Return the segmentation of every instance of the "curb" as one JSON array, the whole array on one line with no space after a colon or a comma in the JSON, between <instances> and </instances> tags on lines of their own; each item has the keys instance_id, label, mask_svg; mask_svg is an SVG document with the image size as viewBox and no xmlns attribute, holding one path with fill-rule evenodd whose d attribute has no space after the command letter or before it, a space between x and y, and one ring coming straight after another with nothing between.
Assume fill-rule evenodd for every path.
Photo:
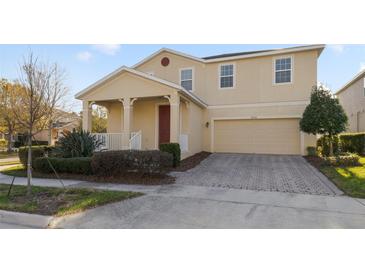
<instances>
[{"instance_id":1,"label":"curb","mask_svg":"<svg viewBox=\"0 0 365 274\"><path fill-rule=\"evenodd\" d=\"M52 216L46 216L42 215L25 213L0 210L0 222L17 225L28 226L31 228L48 228L48 226L52 221L55 218Z\"/></svg>"}]
</instances>

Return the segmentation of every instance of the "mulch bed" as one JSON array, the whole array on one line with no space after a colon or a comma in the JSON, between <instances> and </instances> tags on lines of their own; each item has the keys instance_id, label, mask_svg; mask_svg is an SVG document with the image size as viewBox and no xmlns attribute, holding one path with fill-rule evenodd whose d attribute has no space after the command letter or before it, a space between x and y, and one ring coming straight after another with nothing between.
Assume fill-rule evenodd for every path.
<instances>
[{"instance_id":1,"label":"mulch bed","mask_svg":"<svg viewBox=\"0 0 365 274\"><path fill-rule=\"evenodd\" d=\"M324 163L324 160L321 158L317 156L304 156L304 157L307 161L308 162L313 166L317 168L319 171L322 166L323 168Z\"/></svg>"},{"instance_id":2,"label":"mulch bed","mask_svg":"<svg viewBox=\"0 0 365 274\"><path fill-rule=\"evenodd\" d=\"M203 151L203 152L198 153L191 156L181 161L179 166L175 168L174 168L170 171L175 171L182 172L186 171L195 167L202 161L208 157L212 153Z\"/></svg>"},{"instance_id":3,"label":"mulch bed","mask_svg":"<svg viewBox=\"0 0 365 274\"><path fill-rule=\"evenodd\" d=\"M132 173L128 173L120 176L100 177L92 175L70 174L61 173L59 175L61 179L66 179L86 181L102 183L111 183L128 184L151 185L158 185L171 184L175 182L175 178L171 176L162 174L160 175L153 175ZM34 177L41 178L49 178L56 179L56 176L53 174L46 174L42 173L34 172Z\"/></svg>"},{"instance_id":4,"label":"mulch bed","mask_svg":"<svg viewBox=\"0 0 365 274\"><path fill-rule=\"evenodd\" d=\"M57 175L59 175L61 179L67 179L85 181L95 182L102 183L114 183L127 184L150 185L159 185L172 184L175 182L175 178L166 174L157 174L151 175L147 174L131 173L124 174L120 176L103 177L99 177L92 175L70 174L65 173L61 173ZM200 152L185 159L181 161L180 165L178 167L170 169L169 171L173 171L182 172L186 171L195 167L202 161L212 154L208 152ZM58 179L53 173L47 174L33 171L33 178L43 178Z\"/></svg>"}]
</instances>

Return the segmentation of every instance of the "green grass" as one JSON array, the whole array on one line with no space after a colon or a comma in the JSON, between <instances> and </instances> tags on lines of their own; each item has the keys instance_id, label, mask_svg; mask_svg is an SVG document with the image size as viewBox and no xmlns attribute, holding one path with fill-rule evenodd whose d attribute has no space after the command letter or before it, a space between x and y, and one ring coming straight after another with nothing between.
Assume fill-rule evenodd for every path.
<instances>
[{"instance_id":1,"label":"green grass","mask_svg":"<svg viewBox=\"0 0 365 274\"><path fill-rule=\"evenodd\" d=\"M72 188L64 190L60 188L32 186L32 194L30 198L26 197L26 186L22 186L14 185L10 197L6 197L10 185L0 184L0 209L5 210L47 215L62 216L75 213L106 204L140 196L142 193L119 191L96 190L83 188Z\"/></svg>"},{"instance_id":2,"label":"green grass","mask_svg":"<svg viewBox=\"0 0 365 274\"><path fill-rule=\"evenodd\" d=\"M365 198L365 157L361 157L360 160L361 166L351 167L330 167L326 166L321 168L321 171L336 184L338 188L339 188L346 194L352 197Z\"/></svg>"},{"instance_id":3,"label":"green grass","mask_svg":"<svg viewBox=\"0 0 365 274\"><path fill-rule=\"evenodd\" d=\"M1 151L0 154L0 159L6 159L4 158L14 157L18 156L18 153L16 152L12 152L10 153Z\"/></svg>"},{"instance_id":4,"label":"green grass","mask_svg":"<svg viewBox=\"0 0 365 274\"><path fill-rule=\"evenodd\" d=\"M14 166L8 168L1 171L0 172L6 175L18 177L26 177L26 170L22 164Z\"/></svg>"},{"instance_id":5,"label":"green grass","mask_svg":"<svg viewBox=\"0 0 365 274\"><path fill-rule=\"evenodd\" d=\"M7 162L2 161L0 162L0 166L13 165L21 164L20 163L20 161L18 160L14 161L5 161Z\"/></svg>"}]
</instances>

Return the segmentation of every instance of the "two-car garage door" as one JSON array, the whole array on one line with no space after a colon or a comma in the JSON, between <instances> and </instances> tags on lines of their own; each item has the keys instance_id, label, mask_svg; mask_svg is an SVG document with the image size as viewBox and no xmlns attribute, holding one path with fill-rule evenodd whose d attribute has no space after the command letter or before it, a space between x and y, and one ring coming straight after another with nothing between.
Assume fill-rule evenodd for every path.
<instances>
[{"instance_id":1,"label":"two-car garage door","mask_svg":"<svg viewBox=\"0 0 365 274\"><path fill-rule=\"evenodd\" d=\"M255 119L251 120L215 120L214 122L213 151L218 152L243 153L274 154L300 154L300 140L299 119Z\"/></svg>"}]
</instances>

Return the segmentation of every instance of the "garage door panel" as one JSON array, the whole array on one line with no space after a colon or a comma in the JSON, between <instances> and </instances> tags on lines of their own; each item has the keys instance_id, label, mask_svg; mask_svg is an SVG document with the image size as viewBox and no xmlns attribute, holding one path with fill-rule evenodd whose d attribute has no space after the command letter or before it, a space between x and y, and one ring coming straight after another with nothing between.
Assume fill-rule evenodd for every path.
<instances>
[{"instance_id":1,"label":"garage door panel","mask_svg":"<svg viewBox=\"0 0 365 274\"><path fill-rule=\"evenodd\" d=\"M214 152L220 152L254 153L267 154L300 154L300 142L299 119L265 119L261 120L230 120L214 121Z\"/></svg>"}]
</instances>

